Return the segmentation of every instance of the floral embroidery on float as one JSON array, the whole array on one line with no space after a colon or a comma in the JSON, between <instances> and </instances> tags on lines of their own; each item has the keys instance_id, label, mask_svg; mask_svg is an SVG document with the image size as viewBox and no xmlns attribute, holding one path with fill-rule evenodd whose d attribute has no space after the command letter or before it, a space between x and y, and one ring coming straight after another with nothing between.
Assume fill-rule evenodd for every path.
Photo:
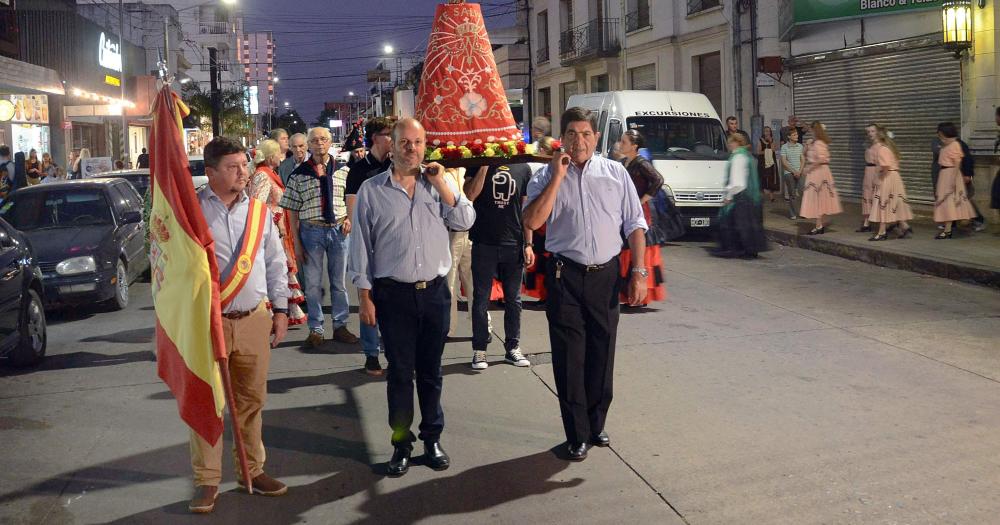
<instances>
[{"instance_id":1,"label":"floral embroidery on float","mask_svg":"<svg viewBox=\"0 0 1000 525\"><path fill-rule=\"evenodd\" d=\"M428 141L425 160L439 162L447 167L472 167L534 161L547 162L550 157L538 157L534 145L526 144L514 120L497 68L479 4L454 0L437 6L420 83L421 89L416 101L415 116L426 129Z\"/></svg>"}]
</instances>

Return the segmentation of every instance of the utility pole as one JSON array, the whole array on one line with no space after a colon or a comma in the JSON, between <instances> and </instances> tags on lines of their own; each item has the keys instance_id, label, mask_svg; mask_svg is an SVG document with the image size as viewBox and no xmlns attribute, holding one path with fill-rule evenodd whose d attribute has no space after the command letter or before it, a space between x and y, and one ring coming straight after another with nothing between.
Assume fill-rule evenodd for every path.
<instances>
[{"instance_id":1,"label":"utility pole","mask_svg":"<svg viewBox=\"0 0 1000 525\"><path fill-rule=\"evenodd\" d=\"M221 111L220 105L221 103L221 96L219 88L219 72L217 50L215 47L209 47L210 77L210 89L211 119L212 131L214 138L221 135L220 115Z\"/></svg>"}]
</instances>

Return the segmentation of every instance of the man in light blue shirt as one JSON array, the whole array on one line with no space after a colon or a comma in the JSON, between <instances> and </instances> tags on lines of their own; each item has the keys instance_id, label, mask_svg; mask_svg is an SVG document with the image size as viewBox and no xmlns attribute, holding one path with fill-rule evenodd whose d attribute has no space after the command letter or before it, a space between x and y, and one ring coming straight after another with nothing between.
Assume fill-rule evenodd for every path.
<instances>
[{"instance_id":1,"label":"man in light blue shirt","mask_svg":"<svg viewBox=\"0 0 1000 525\"><path fill-rule=\"evenodd\" d=\"M608 446L611 442L603 428L612 398L612 378L619 311L620 265L618 257L625 237L633 254L644 254L646 224L636 189L623 165L594 154L600 134L597 130L597 115L581 108L570 108L562 116L563 146L569 153L558 152L548 166L535 174L528 186L524 220L525 227L535 230L546 224L545 249L555 255L547 270L546 285L549 294L546 303L554 374L566 438L568 459L578 461L585 459L589 445ZM649 270L643 264L643 258L637 257L626 275L629 305L644 304Z\"/></svg>"},{"instance_id":2,"label":"man in light blue shirt","mask_svg":"<svg viewBox=\"0 0 1000 525\"><path fill-rule=\"evenodd\" d=\"M447 469L451 461L439 444L444 421L440 400L442 388L441 359L448 330L451 299L445 278L451 267L449 229L468 230L476 220L473 206L445 176L443 167L435 162L422 167L426 144L426 133L418 121L405 117L394 126L392 137L393 168L361 183L356 199L354 227L348 266L349 275L359 292L359 311L361 322L373 326L378 322L388 363L387 394L394 452L388 466L389 476L400 476L408 471L413 442L417 439L410 430L413 418L413 379L415 375L421 415L419 439L424 442L426 464L437 471Z\"/></svg>"}]
</instances>

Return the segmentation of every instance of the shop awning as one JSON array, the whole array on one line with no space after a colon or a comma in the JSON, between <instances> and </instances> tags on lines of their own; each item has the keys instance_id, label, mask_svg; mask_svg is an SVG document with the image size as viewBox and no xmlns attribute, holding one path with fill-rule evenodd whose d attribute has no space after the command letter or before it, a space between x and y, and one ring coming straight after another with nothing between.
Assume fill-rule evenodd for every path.
<instances>
[{"instance_id":1,"label":"shop awning","mask_svg":"<svg viewBox=\"0 0 1000 525\"><path fill-rule=\"evenodd\" d=\"M59 75L56 71L39 66L0 56L0 71L4 71L4 75L0 76L0 90L26 94L43 94L64 95L65 91Z\"/></svg>"}]
</instances>

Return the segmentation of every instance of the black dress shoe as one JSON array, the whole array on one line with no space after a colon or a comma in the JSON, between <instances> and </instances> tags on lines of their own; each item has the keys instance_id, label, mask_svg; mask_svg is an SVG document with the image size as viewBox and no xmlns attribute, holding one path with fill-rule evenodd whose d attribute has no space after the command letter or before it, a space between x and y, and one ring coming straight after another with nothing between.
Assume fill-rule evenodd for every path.
<instances>
[{"instance_id":1,"label":"black dress shoe","mask_svg":"<svg viewBox=\"0 0 1000 525\"><path fill-rule=\"evenodd\" d=\"M606 447L610 446L610 439L608 435L604 430L598 434L591 437L591 444L600 447Z\"/></svg>"},{"instance_id":2,"label":"black dress shoe","mask_svg":"<svg viewBox=\"0 0 1000 525\"><path fill-rule=\"evenodd\" d=\"M404 475L408 470L410 463L410 459L412 448L407 446L408 447L395 447L394 452L388 464L387 471L389 476L396 477Z\"/></svg>"},{"instance_id":3,"label":"black dress shoe","mask_svg":"<svg viewBox=\"0 0 1000 525\"><path fill-rule=\"evenodd\" d=\"M567 456L570 461L583 461L587 456L588 447L586 443L568 443L567 448Z\"/></svg>"},{"instance_id":4,"label":"black dress shoe","mask_svg":"<svg viewBox=\"0 0 1000 525\"><path fill-rule=\"evenodd\" d=\"M438 441L429 441L425 443L425 460L428 466L434 470L439 471L446 470L450 465L450 458L446 452L443 449Z\"/></svg>"}]
</instances>

